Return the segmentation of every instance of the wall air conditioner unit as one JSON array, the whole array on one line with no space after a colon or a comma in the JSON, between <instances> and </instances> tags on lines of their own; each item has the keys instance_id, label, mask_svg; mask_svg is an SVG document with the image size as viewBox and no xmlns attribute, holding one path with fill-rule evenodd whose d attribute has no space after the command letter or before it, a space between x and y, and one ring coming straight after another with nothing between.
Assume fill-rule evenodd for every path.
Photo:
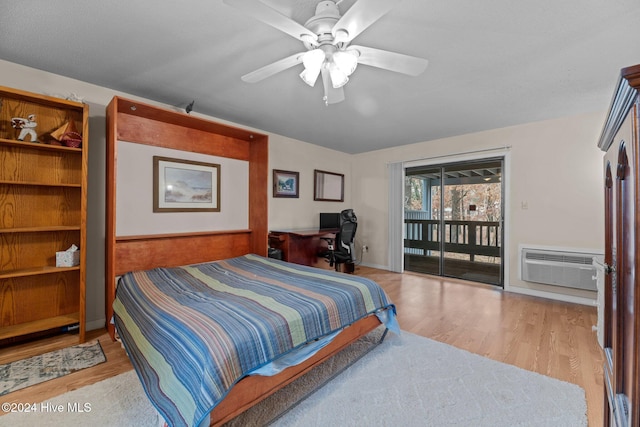
<instances>
[{"instance_id":1,"label":"wall air conditioner unit","mask_svg":"<svg viewBox=\"0 0 640 427\"><path fill-rule=\"evenodd\" d=\"M592 291L597 291L596 269L593 263L593 257L602 255L594 252L578 252L549 248L542 249L538 248L521 247L521 279L526 281Z\"/></svg>"}]
</instances>

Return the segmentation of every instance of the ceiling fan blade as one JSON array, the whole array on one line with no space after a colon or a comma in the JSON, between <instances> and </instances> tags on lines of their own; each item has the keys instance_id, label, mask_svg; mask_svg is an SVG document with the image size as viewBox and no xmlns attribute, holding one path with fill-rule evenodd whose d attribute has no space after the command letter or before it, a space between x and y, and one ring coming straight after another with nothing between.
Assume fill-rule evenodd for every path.
<instances>
[{"instance_id":1,"label":"ceiling fan blade","mask_svg":"<svg viewBox=\"0 0 640 427\"><path fill-rule=\"evenodd\" d=\"M351 45L348 50L356 49L359 52L358 63L388 70L412 76L417 76L425 70L428 64L428 60L421 58L383 50L363 46Z\"/></svg>"},{"instance_id":2,"label":"ceiling fan blade","mask_svg":"<svg viewBox=\"0 0 640 427\"><path fill-rule=\"evenodd\" d=\"M242 80L249 83L254 83L262 80L301 63L304 52L300 52L260 68L241 77Z\"/></svg>"},{"instance_id":3,"label":"ceiling fan blade","mask_svg":"<svg viewBox=\"0 0 640 427\"><path fill-rule=\"evenodd\" d=\"M338 38L338 42L349 42L359 35L363 31L379 19L397 5L400 1L382 0L358 0L349 8L333 27L332 32L333 36ZM343 33L343 30L348 33Z\"/></svg>"},{"instance_id":4,"label":"ceiling fan blade","mask_svg":"<svg viewBox=\"0 0 640 427\"><path fill-rule=\"evenodd\" d=\"M343 87L335 88L333 87L329 72L329 71L326 67L322 67L321 73L324 89L324 100L327 105L341 102L345 100L345 97Z\"/></svg>"},{"instance_id":5,"label":"ceiling fan blade","mask_svg":"<svg viewBox=\"0 0 640 427\"><path fill-rule=\"evenodd\" d=\"M317 41L317 35L306 28L302 25L268 6L258 0L223 0L224 3L237 9L293 37L300 40L312 43Z\"/></svg>"}]
</instances>

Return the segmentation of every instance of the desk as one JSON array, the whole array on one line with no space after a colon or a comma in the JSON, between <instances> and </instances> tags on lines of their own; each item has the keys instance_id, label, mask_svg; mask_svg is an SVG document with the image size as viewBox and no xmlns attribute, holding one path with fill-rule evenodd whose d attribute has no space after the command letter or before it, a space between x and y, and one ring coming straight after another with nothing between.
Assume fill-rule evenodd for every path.
<instances>
[{"instance_id":1,"label":"desk","mask_svg":"<svg viewBox=\"0 0 640 427\"><path fill-rule=\"evenodd\" d=\"M324 268L331 268L324 258L318 258L317 254L327 249L327 243L320 237L327 237L334 238L339 229L316 229L273 230L268 234L270 248L282 250L282 260L298 264Z\"/></svg>"}]
</instances>

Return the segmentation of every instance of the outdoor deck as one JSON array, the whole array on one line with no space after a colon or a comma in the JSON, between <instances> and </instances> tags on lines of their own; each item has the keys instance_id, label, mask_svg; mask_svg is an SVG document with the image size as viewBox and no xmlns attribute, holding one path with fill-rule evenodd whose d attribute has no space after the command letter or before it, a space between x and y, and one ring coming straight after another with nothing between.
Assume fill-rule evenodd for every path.
<instances>
[{"instance_id":1,"label":"outdoor deck","mask_svg":"<svg viewBox=\"0 0 640 427\"><path fill-rule=\"evenodd\" d=\"M455 220L445 220L443 225L441 221L436 219L423 219L424 213L418 212L405 212L404 228L405 268L410 271L432 274L440 274L440 268L439 255L441 250L440 243L441 235L440 228L444 225L444 249L445 257L444 262L443 275L492 284L501 284L500 276L501 258L501 235L500 222Z\"/></svg>"}]
</instances>

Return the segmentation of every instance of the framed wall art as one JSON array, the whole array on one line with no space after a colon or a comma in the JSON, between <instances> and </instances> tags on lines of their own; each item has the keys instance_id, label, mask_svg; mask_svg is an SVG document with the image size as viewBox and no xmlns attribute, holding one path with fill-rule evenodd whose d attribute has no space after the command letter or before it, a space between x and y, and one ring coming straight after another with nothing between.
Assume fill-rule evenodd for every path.
<instances>
[{"instance_id":1,"label":"framed wall art","mask_svg":"<svg viewBox=\"0 0 640 427\"><path fill-rule=\"evenodd\" d=\"M318 170L314 170L314 201L331 201L344 202L344 174L337 173Z\"/></svg>"},{"instance_id":2,"label":"framed wall art","mask_svg":"<svg viewBox=\"0 0 640 427\"><path fill-rule=\"evenodd\" d=\"M299 172L279 170L273 169L273 197L294 198L299 198Z\"/></svg>"},{"instance_id":3,"label":"framed wall art","mask_svg":"<svg viewBox=\"0 0 640 427\"><path fill-rule=\"evenodd\" d=\"M195 161L170 158L153 155L153 212L220 212L220 165Z\"/></svg>"}]
</instances>

